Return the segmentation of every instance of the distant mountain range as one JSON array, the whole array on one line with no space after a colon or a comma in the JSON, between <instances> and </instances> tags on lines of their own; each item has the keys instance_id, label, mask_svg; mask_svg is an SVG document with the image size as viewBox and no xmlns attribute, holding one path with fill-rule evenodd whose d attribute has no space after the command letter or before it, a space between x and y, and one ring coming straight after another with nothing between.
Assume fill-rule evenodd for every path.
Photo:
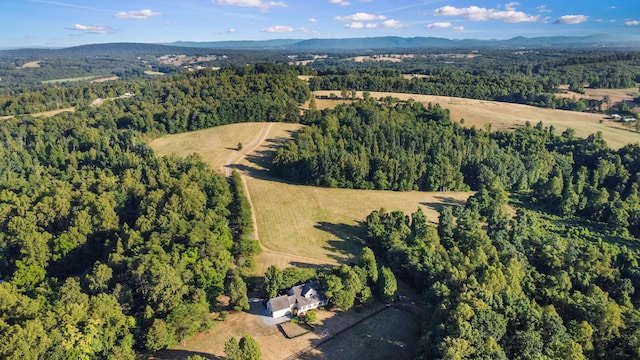
<instances>
[{"instance_id":1,"label":"distant mountain range","mask_svg":"<svg viewBox=\"0 0 640 360\"><path fill-rule=\"evenodd\" d=\"M154 56L173 53L192 55L218 52L222 50L233 51L241 51L262 50L299 52L316 51L352 51L406 49L432 48L437 49L459 49L504 48L509 49L526 48L621 48L640 49L640 36L625 36L604 34L585 36L560 36L527 38L522 36L504 40L489 40L467 39L459 40L431 37L413 37L409 38L392 36L384 37L326 39L283 39L256 41L177 42L157 44L135 43L113 43L84 45L59 49L24 49L0 50L0 58L27 56L34 57L84 56L150 55Z\"/></svg>"},{"instance_id":2,"label":"distant mountain range","mask_svg":"<svg viewBox=\"0 0 640 360\"><path fill-rule=\"evenodd\" d=\"M352 38L330 39L312 39L302 40L288 39L257 41L188 42L184 41L168 43L164 45L181 46L195 48L238 49L251 49L255 50L264 49L300 51L307 50L369 50L431 48L500 48L537 47L619 47L623 46L634 47L640 47L640 36L635 37L604 34L596 34L582 37L570 36L560 36L527 38L521 36L506 40L485 40L469 39L459 40L431 37L415 37L409 38L388 36L388 37Z\"/></svg>"}]
</instances>

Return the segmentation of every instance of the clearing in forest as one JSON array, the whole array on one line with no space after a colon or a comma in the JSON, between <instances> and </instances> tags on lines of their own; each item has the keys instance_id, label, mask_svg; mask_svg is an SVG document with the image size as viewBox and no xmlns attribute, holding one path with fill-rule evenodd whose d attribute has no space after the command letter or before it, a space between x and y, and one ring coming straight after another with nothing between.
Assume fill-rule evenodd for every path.
<instances>
[{"instance_id":1,"label":"clearing in forest","mask_svg":"<svg viewBox=\"0 0 640 360\"><path fill-rule=\"evenodd\" d=\"M105 77L104 76L96 75L90 75L88 76L84 76L69 78L54 79L42 81L43 84L59 83L70 82L75 82L80 81L89 80L101 77Z\"/></svg>"},{"instance_id":2,"label":"clearing in forest","mask_svg":"<svg viewBox=\"0 0 640 360\"><path fill-rule=\"evenodd\" d=\"M91 83L99 83L108 81L112 81L120 79L120 77L114 75L114 76L105 77L99 78L92 80L91 79Z\"/></svg>"},{"instance_id":3,"label":"clearing in forest","mask_svg":"<svg viewBox=\"0 0 640 360\"><path fill-rule=\"evenodd\" d=\"M411 99L426 104L430 103L439 104L444 108L450 110L450 117L452 121L458 122L464 118L464 126L485 129L490 125L493 130L504 129L513 129L525 125L527 121L534 125L541 121L546 126L554 125L557 135L569 128L575 130L576 136L585 137L600 131L610 147L615 149L620 148L630 143L640 142L640 134L625 127L620 123L605 119L606 115L590 113L542 108L526 105L493 101L441 96L380 92L370 92L371 97L378 99L389 96L403 100ZM317 108L321 109L333 107L340 103L348 102L352 100L316 99ZM340 91L315 91L314 95L319 96L340 95ZM363 92L358 92L356 97L361 97Z\"/></svg>"},{"instance_id":4,"label":"clearing in forest","mask_svg":"<svg viewBox=\"0 0 640 360\"><path fill-rule=\"evenodd\" d=\"M21 66L22 69L29 68L40 68L40 61L31 61L26 63Z\"/></svg>"},{"instance_id":5,"label":"clearing in forest","mask_svg":"<svg viewBox=\"0 0 640 360\"><path fill-rule=\"evenodd\" d=\"M335 264L345 262L358 255L362 246L363 222L369 213L382 207L389 211L400 210L410 213L421 207L430 221L437 221L438 211L444 204L462 205L472 193L466 192L429 193L425 192L403 192L328 188L290 184L269 175L266 166L276 147L282 142L288 140L301 125L286 123L271 123L271 127L265 139L253 149L248 149L246 153L234 166L243 176L256 221L256 236L266 250L258 258L258 273L263 273L269 265L276 264L282 268L293 265ZM224 173L225 162L237 152L237 143L250 144L259 137L266 123L244 123L223 126L187 133L168 135L152 141L150 145L158 155L176 154L183 157L196 152L215 170Z\"/></svg>"},{"instance_id":6,"label":"clearing in forest","mask_svg":"<svg viewBox=\"0 0 640 360\"><path fill-rule=\"evenodd\" d=\"M60 109L47 111L38 113L28 114L22 114L19 116L26 115L33 117L50 117L65 112L73 112L75 111L75 107L68 107L70 108L66 108ZM14 117L14 115L7 115L9 116L4 116L0 117L0 120L9 119Z\"/></svg>"}]
</instances>

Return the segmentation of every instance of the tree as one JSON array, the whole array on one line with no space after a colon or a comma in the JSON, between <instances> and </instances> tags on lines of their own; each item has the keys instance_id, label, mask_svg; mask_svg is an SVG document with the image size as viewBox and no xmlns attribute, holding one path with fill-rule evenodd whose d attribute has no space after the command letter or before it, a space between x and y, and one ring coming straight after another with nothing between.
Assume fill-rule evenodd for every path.
<instances>
[{"instance_id":1,"label":"tree","mask_svg":"<svg viewBox=\"0 0 640 360\"><path fill-rule=\"evenodd\" d=\"M157 351L165 348L174 344L174 330L169 327L162 319L155 319L151 327L147 333L145 341L145 347L152 351Z\"/></svg>"},{"instance_id":2,"label":"tree","mask_svg":"<svg viewBox=\"0 0 640 360\"><path fill-rule=\"evenodd\" d=\"M225 359L230 360L242 360L242 355L239 344L236 338L235 337L231 337L225 342L224 347L224 351L226 355Z\"/></svg>"},{"instance_id":3,"label":"tree","mask_svg":"<svg viewBox=\"0 0 640 360\"><path fill-rule=\"evenodd\" d=\"M245 335L240 339L239 346L242 356L241 357L242 360L261 360L262 356L260 348L256 340L252 337L248 335Z\"/></svg>"},{"instance_id":4,"label":"tree","mask_svg":"<svg viewBox=\"0 0 640 360\"><path fill-rule=\"evenodd\" d=\"M283 275L281 270L275 265L270 265L267 269L265 273L265 281L264 279L266 297L271 298L277 296L278 292L281 288L283 280Z\"/></svg>"},{"instance_id":5,"label":"tree","mask_svg":"<svg viewBox=\"0 0 640 360\"><path fill-rule=\"evenodd\" d=\"M383 266L381 269L381 271L378 283L378 287L382 302L389 303L394 301L397 291L397 282L395 276L389 267Z\"/></svg>"},{"instance_id":6,"label":"tree","mask_svg":"<svg viewBox=\"0 0 640 360\"><path fill-rule=\"evenodd\" d=\"M229 287L230 304L235 311L249 310L250 306L247 294L247 288L245 283L241 276L237 273L234 273L231 280Z\"/></svg>"},{"instance_id":7,"label":"tree","mask_svg":"<svg viewBox=\"0 0 640 360\"><path fill-rule=\"evenodd\" d=\"M361 255L360 260L361 265L365 270L367 274L367 278L368 278L371 284L375 284L378 280L378 271L377 264L374 253L369 247L365 247Z\"/></svg>"}]
</instances>

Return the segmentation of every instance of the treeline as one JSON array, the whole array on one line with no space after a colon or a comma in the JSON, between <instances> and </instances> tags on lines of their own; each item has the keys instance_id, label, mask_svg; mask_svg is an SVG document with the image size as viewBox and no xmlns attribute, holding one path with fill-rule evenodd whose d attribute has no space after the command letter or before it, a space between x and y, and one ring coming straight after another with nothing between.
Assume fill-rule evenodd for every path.
<instances>
[{"instance_id":1,"label":"treeline","mask_svg":"<svg viewBox=\"0 0 640 360\"><path fill-rule=\"evenodd\" d=\"M561 82L557 79L546 77L531 77L523 74L507 75L485 70L470 71L445 68L431 70L421 75L428 75L404 79L398 71L393 77L386 74L371 74L369 70L359 71L352 71L345 75L331 75L317 76L310 79L309 85L312 91L321 90L347 90L393 92L460 97L485 100L491 100L532 105L543 107L576 111L595 111L601 109L602 101L587 99L572 99L553 96Z\"/></svg>"},{"instance_id":2,"label":"treeline","mask_svg":"<svg viewBox=\"0 0 640 360\"><path fill-rule=\"evenodd\" d=\"M637 145L629 145L619 150L610 150L599 134L592 135L585 139L576 138L570 129L557 136L552 128L544 128L541 122L535 126L528 125L513 131L490 131L464 128L449 120L448 112L436 105L425 106L414 102L399 102L389 98L382 102L367 99L320 112L310 112L305 119L311 125L300 130L294 139L277 150L272 169L276 174L289 180L309 184L335 187L401 190L446 191L481 190L496 179L507 191L533 190L540 203L547 203L564 216L576 215L608 224L612 232L625 236L640 236L640 198L638 194L640 166L640 150Z\"/></svg>"},{"instance_id":3,"label":"treeline","mask_svg":"<svg viewBox=\"0 0 640 360\"><path fill-rule=\"evenodd\" d=\"M306 83L298 79L299 71L295 67L260 64L255 66L229 67L219 71L203 70L147 81L140 80L120 81L84 86L51 88L38 92L25 94L15 97L0 98L0 114L9 115L36 112L74 106L100 117L116 120L118 128L134 130L145 133L156 131L164 133L175 133L238 122L267 121L299 121L300 115L298 104L310 98L310 91ZM107 99L127 94L133 94L130 98L104 102L100 107L89 105L97 98Z\"/></svg>"},{"instance_id":4,"label":"treeline","mask_svg":"<svg viewBox=\"0 0 640 360\"><path fill-rule=\"evenodd\" d=\"M378 256L398 274L424 294L423 320L418 359L451 359L474 358L511 359L597 359L605 358L630 359L640 357L640 299L636 287L640 280L637 250L600 241L594 242L577 237L562 236L556 225L539 219L534 213L520 209L511 221L507 219L504 202L498 205L487 219L472 207L442 210L437 227L429 224L421 210L408 216L401 212L374 211L367 218L368 242ZM486 229L480 219L488 222ZM498 191L491 194L502 197Z\"/></svg>"}]
</instances>

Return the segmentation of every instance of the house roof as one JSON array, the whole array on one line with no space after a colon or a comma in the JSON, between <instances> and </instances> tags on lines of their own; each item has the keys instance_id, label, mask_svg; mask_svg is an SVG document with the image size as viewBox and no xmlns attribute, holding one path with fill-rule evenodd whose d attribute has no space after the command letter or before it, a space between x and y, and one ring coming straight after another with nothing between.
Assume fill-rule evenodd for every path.
<instances>
[{"instance_id":1,"label":"house roof","mask_svg":"<svg viewBox=\"0 0 640 360\"><path fill-rule=\"evenodd\" d=\"M326 300L326 297L319 290L319 286L320 286L318 282L310 282L305 284L296 286L290 290L290 294L295 297L295 301L299 307L320 302ZM315 289L315 293L311 291Z\"/></svg>"},{"instance_id":2,"label":"house roof","mask_svg":"<svg viewBox=\"0 0 640 360\"><path fill-rule=\"evenodd\" d=\"M269 299L268 305L272 313L288 309L295 305L298 308L312 304L317 304L321 302L326 302L327 298L320 290L320 284L316 281L315 281L292 287L286 295L282 295Z\"/></svg>"},{"instance_id":3,"label":"house roof","mask_svg":"<svg viewBox=\"0 0 640 360\"><path fill-rule=\"evenodd\" d=\"M269 300L270 307L272 312L281 311L279 310L289 309L291 306L290 300L290 296L286 295L283 295L276 297Z\"/></svg>"}]
</instances>

